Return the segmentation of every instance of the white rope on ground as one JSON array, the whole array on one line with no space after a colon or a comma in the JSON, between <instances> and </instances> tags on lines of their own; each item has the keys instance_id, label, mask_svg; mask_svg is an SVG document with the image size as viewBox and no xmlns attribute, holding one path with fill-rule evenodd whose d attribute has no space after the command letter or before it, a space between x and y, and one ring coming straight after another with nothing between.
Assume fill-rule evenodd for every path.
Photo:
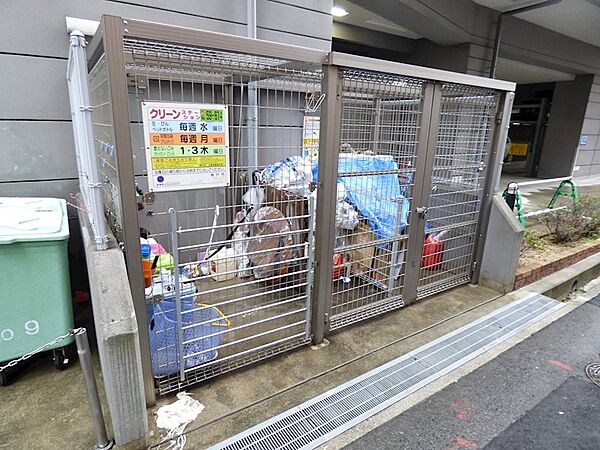
<instances>
[{"instance_id":1,"label":"white rope on ground","mask_svg":"<svg viewBox=\"0 0 600 450\"><path fill-rule=\"evenodd\" d=\"M181 392L177 394L178 400L173 403L160 407L156 412L156 424L158 428L167 430L166 434L159 439L164 442L165 447L160 445L156 448L160 450L183 450L187 440L184 432L187 425L195 420L200 413L204 410L205 406L186 392Z\"/></svg>"}]
</instances>

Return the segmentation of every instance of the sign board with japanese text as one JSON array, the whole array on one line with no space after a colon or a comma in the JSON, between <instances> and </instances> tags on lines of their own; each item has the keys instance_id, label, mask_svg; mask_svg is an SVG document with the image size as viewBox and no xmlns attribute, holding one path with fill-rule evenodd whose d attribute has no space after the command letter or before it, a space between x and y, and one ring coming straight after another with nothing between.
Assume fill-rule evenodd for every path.
<instances>
[{"instance_id":1,"label":"sign board with japanese text","mask_svg":"<svg viewBox=\"0 0 600 450\"><path fill-rule=\"evenodd\" d=\"M318 154L319 144L320 116L313 116L305 115L303 123L303 152L304 156L309 156L314 157Z\"/></svg>"},{"instance_id":2,"label":"sign board with japanese text","mask_svg":"<svg viewBox=\"0 0 600 450\"><path fill-rule=\"evenodd\" d=\"M197 189L228 186L230 182L228 113L226 105L216 104L202 104L159 102L142 102L142 111L149 191L156 192Z\"/></svg>"}]
</instances>

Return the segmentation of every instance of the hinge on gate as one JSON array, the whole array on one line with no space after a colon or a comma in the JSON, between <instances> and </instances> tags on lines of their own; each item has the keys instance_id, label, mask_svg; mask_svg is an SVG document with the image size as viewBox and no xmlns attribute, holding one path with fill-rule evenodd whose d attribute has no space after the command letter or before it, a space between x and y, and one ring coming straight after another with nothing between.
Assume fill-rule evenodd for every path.
<instances>
[{"instance_id":1,"label":"hinge on gate","mask_svg":"<svg viewBox=\"0 0 600 450\"><path fill-rule=\"evenodd\" d=\"M476 271L477 267L477 261L473 261L471 271L474 272Z\"/></svg>"},{"instance_id":2,"label":"hinge on gate","mask_svg":"<svg viewBox=\"0 0 600 450\"><path fill-rule=\"evenodd\" d=\"M496 123L500 124L502 122L503 116L503 109L501 108L499 108L495 118L496 122Z\"/></svg>"},{"instance_id":3,"label":"hinge on gate","mask_svg":"<svg viewBox=\"0 0 600 450\"><path fill-rule=\"evenodd\" d=\"M80 105L78 109L83 112L88 111L93 111L93 107L88 105L82 105L81 107Z\"/></svg>"}]
</instances>

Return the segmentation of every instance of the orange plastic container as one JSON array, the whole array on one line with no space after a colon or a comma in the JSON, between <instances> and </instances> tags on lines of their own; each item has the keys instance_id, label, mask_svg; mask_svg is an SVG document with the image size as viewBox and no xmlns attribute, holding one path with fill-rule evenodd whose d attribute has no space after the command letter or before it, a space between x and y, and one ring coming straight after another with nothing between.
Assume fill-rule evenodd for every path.
<instances>
[{"instance_id":1,"label":"orange plastic container","mask_svg":"<svg viewBox=\"0 0 600 450\"><path fill-rule=\"evenodd\" d=\"M144 285L146 289L152 285L152 276L153 276L152 272L152 267L153 261L150 259L142 259L143 274L144 280Z\"/></svg>"}]
</instances>

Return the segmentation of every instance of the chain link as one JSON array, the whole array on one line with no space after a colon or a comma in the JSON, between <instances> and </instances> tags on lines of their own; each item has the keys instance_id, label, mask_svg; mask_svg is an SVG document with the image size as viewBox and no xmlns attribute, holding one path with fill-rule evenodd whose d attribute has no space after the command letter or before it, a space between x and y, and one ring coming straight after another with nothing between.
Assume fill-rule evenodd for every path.
<instances>
[{"instance_id":1,"label":"chain link","mask_svg":"<svg viewBox=\"0 0 600 450\"><path fill-rule=\"evenodd\" d=\"M68 338L72 336L79 335L85 332L86 329L81 327L73 329L66 334L58 337L49 342L22 356L21 357L11 361L5 365L0 367L0 373L8 368L13 367L37 354L47 350L51 347Z\"/></svg>"}]
</instances>

